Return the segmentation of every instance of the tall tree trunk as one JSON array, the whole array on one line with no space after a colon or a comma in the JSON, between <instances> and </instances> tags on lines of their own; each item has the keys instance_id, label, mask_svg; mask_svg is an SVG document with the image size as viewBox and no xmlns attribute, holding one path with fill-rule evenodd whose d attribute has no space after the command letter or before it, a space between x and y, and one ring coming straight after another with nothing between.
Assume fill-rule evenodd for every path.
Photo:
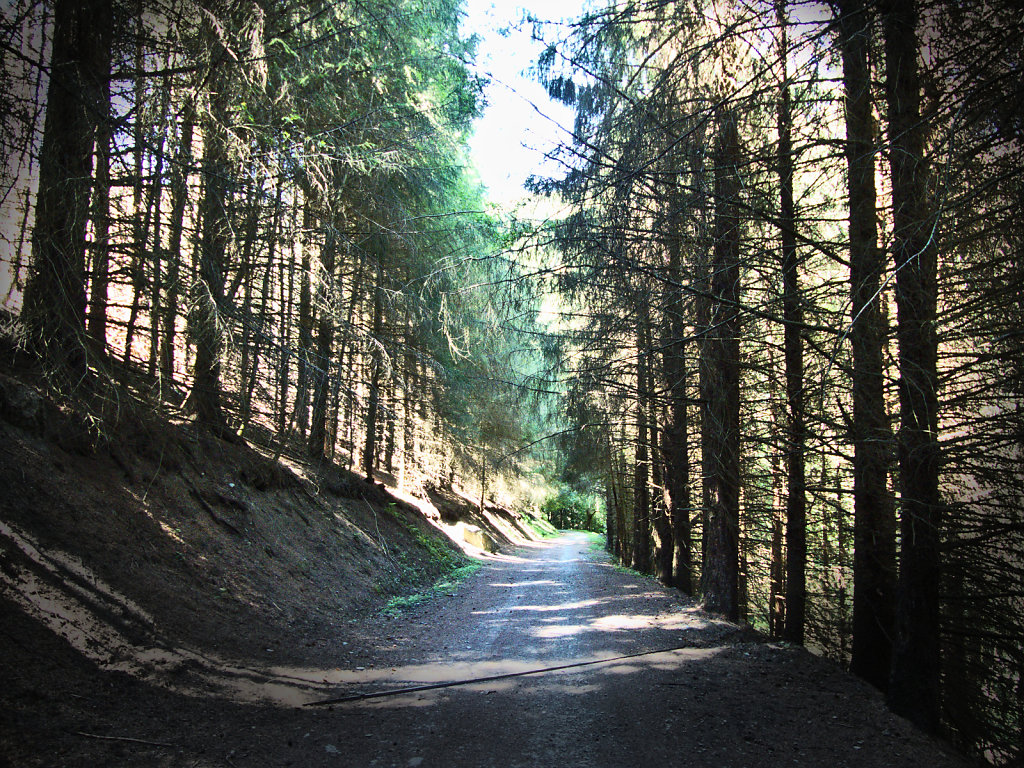
<instances>
[{"instance_id":1,"label":"tall tree trunk","mask_svg":"<svg viewBox=\"0 0 1024 768\"><path fill-rule=\"evenodd\" d=\"M323 460L328 454L326 442L328 431L328 401L334 327L334 314L333 285L337 244L333 226L328 225L325 232L319 274L316 281L317 291L316 305L318 310L316 367L313 372L314 382L312 418L310 429L309 446L310 457Z\"/></svg>"},{"instance_id":2,"label":"tall tree trunk","mask_svg":"<svg viewBox=\"0 0 1024 768\"><path fill-rule=\"evenodd\" d=\"M106 349L108 292L110 261L110 158L113 127L110 119L111 115L109 90L110 86L110 63L109 50L106 62L107 76L104 83L105 97L100 100L95 145L96 164L94 177L92 222L93 228L93 256L90 282L88 324L88 332L98 352L103 353Z\"/></svg>"},{"instance_id":3,"label":"tall tree trunk","mask_svg":"<svg viewBox=\"0 0 1024 768\"><path fill-rule=\"evenodd\" d=\"M708 518L707 549L702 577L705 607L734 621L739 615L738 574L739 542L739 400L739 318L738 307L740 274L739 269L740 244L739 183L740 142L735 114L725 110L720 117L715 158L714 190L715 208L711 293L713 302L710 328L705 345L709 377L705 408L710 444L704 448L710 460L710 475L706 480L712 498Z\"/></svg>"},{"instance_id":4,"label":"tall tree trunk","mask_svg":"<svg viewBox=\"0 0 1024 768\"><path fill-rule=\"evenodd\" d=\"M210 94L210 113L203 130L204 155L202 168L204 191L201 203L201 225L198 279L194 286L192 325L196 348L194 366L194 384L191 397L198 422L222 438L232 438L222 408L221 377L221 359L224 341L223 322L223 302L226 277L227 245L230 239L228 213L228 181L230 172L226 130L228 111L227 77L223 74L227 59L226 55L214 55L208 82ZM207 34L213 51L222 52L221 45L212 29Z\"/></svg>"},{"instance_id":5,"label":"tall tree trunk","mask_svg":"<svg viewBox=\"0 0 1024 768\"><path fill-rule=\"evenodd\" d=\"M668 587L673 585L673 559L674 553L673 530L670 522L665 487L665 467L663 454L661 449L663 439L659 430L659 414L662 410L657 406L656 383L661 377L651 362L645 366L646 372L646 381L644 387L646 393L650 442L651 486L658 492L652 496L650 505L652 527L655 533L657 546L654 561L654 571L657 578ZM643 315L644 325L644 343L653 356L653 344L649 305L645 302Z\"/></svg>"},{"instance_id":6,"label":"tall tree trunk","mask_svg":"<svg viewBox=\"0 0 1024 768\"><path fill-rule=\"evenodd\" d=\"M155 154L156 160L152 182L146 196L144 220L138 232L139 239L135 244L135 255L133 259L133 299L131 313L126 332L126 341L124 359L126 366L130 362L132 342L138 317L142 293L146 286L145 275L146 255L151 256L152 267L149 308L151 323L151 344L155 343L156 315L159 309L160 268L159 264L161 211L163 163L165 140L165 133L160 131ZM151 230L153 234L153 242L151 248L149 244ZM165 108L161 121L166 119L166 99Z\"/></svg>"},{"instance_id":7,"label":"tall tree trunk","mask_svg":"<svg viewBox=\"0 0 1024 768\"><path fill-rule=\"evenodd\" d=\"M400 487L406 489L410 488L410 476L414 467L415 443L415 422L413 410L413 393L417 390L416 373L416 361L413 344L413 328L410 310L406 307L403 320L404 349L403 354L402 399L402 446L400 472ZM408 283L411 275L407 273L404 278Z\"/></svg>"},{"instance_id":8,"label":"tall tree trunk","mask_svg":"<svg viewBox=\"0 0 1024 768\"><path fill-rule=\"evenodd\" d=\"M383 314L380 266L378 265L376 271L376 277L373 289L373 328L371 341L369 393L362 466L364 474L369 481L373 482L377 448L377 427L380 398L380 385L381 361L378 346L381 334Z\"/></svg>"},{"instance_id":9,"label":"tall tree trunk","mask_svg":"<svg viewBox=\"0 0 1024 768\"><path fill-rule=\"evenodd\" d=\"M109 0L57 0L54 7L54 26L47 105L40 156L32 249L33 257L24 296L21 316L32 348L45 360L59 386L74 387L88 371L85 342L86 306L85 273L85 239L92 180L94 139L97 121L106 111L110 62L111 12Z\"/></svg>"},{"instance_id":10,"label":"tall tree trunk","mask_svg":"<svg viewBox=\"0 0 1024 768\"><path fill-rule=\"evenodd\" d=\"M888 688L892 650L894 598L896 576L895 511L887 483L891 435L884 397L883 350L886 336L880 296L885 257L877 245L874 136L868 55L871 38L870 18L862 0L845 0L839 5L840 42L842 49L846 108L848 185L850 216L851 343L853 362L853 399L852 436L854 443L854 587L851 671L881 690Z\"/></svg>"},{"instance_id":11,"label":"tall tree trunk","mask_svg":"<svg viewBox=\"0 0 1024 768\"><path fill-rule=\"evenodd\" d=\"M901 528L900 570L897 591L896 627L889 697L893 709L927 731L937 732L940 716L940 542L941 508L938 486L939 470L936 319L937 259L934 235L935 213L928 192L917 63L918 52L916 3L910 0L885 5L886 87L892 187L900 378L900 423L898 449L900 476Z\"/></svg>"},{"instance_id":12,"label":"tall tree trunk","mask_svg":"<svg viewBox=\"0 0 1024 768\"><path fill-rule=\"evenodd\" d=\"M618 509L617 525L619 549L618 555L621 562L626 563L633 563L633 541L629 524L629 501L626 495L626 483L627 477L625 451L620 451L616 457L616 466L615 475L618 485L620 503ZM624 420L621 425L619 445L627 445L626 425ZM625 410L621 398L617 398L620 409Z\"/></svg>"},{"instance_id":13,"label":"tall tree trunk","mask_svg":"<svg viewBox=\"0 0 1024 768\"><path fill-rule=\"evenodd\" d=\"M270 336L268 306L270 300L271 282L274 261L278 243L278 234L282 200L283 182L279 181L276 186L271 222L268 235L266 259L260 292L260 303L258 315L254 320L257 333L254 335L248 373L242 384L241 403L242 426L240 430L240 435L248 427L253 414L252 401L260 370L260 357L264 345ZM244 376L246 372L244 365L242 369Z\"/></svg>"},{"instance_id":14,"label":"tall tree trunk","mask_svg":"<svg viewBox=\"0 0 1024 768\"><path fill-rule=\"evenodd\" d=\"M633 550L632 567L644 574L651 573L650 546L650 513L651 501L649 480L650 476L650 436L647 389L649 345L646 338L648 320L647 297L642 297L640 303L636 332L636 427L637 431L634 470L634 491Z\"/></svg>"},{"instance_id":15,"label":"tall tree trunk","mask_svg":"<svg viewBox=\"0 0 1024 768\"><path fill-rule=\"evenodd\" d=\"M481 445L480 454L480 484L479 513L483 518L485 511L485 498L487 478L487 458L485 449ZM556 525L556 527L561 527L561 525Z\"/></svg>"},{"instance_id":16,"label":"tall tree trunk","mask_svg":"<svg viewBox=\"0 0 1024 768\"><path fill-rule=\"evenodd\" d=\"M710 479L713 475L714 459L710 452L712 427L708 407L713 377L710 370L710 359L706 353L711 327L711 223L713 200L712 183L705 163L704 152L695 152L693 176L693 185L697 192L696 241L694 270L697 293L695 300L695 332L700 341L697 364L700 422L699 426L701 457L700 473L701 483L700 507L701 535L700 543L701 585L702 590L708 551L709 518L712 500ZM710 145L711 141L704 130L699 130L694 139L701 144Z\"/></svg>"},{"instance_id":17,"label":"tall tree trunk","mask_svg":"<svg viewBox=\"0 0 1024 768\"><path fill-rule=\"evenodd\" d=\"M151 198L147 197L145 206L143 200L144 186L145 126L150 118L143 109L143 105L147 102L145 60L143 53L143 37L141 33L142 17L141 3L137 1L135 11L135 70L138 75L134 82L133 161L133 192L132 205L133 225L129 271L131 286L131 303L128 320L125 327L125 341L123 353L124 372L122 376L127 377L133 344L136 323L140 310L144 284L144 262L150 218L152 214Z\"/></svg>"},{"instance_id":18,"label":"tall tree trunk","mask_svg":"<svg viewBox=\"0 0 1024 768\"><path fill-rule=\"evenodd\" d=\"M159 345L160 318L162 313L161 295L163 287L162 267L164 259L164 252L162 247L163 169L165 146L165 133L161 133L158 150L159 154L155 173L153 197L155 201L154 209L153 240L151 255L150 310L148 373L150 379L155 375ZM166 109L162 123L166 129Z\"/></svg>"},{"instance_id":19,"label":"tall tree trunk","mask_svg":"<svg viewBox=\"0 0 1024 768\"><path fill-rule=\"evenodd\" d=\"M302 251L300 269L300 282L298 312L299 334L298 375L294 416L302 436L306 437L309 420L309 384L311 376L310 361L313 355L313 322L311 306L311 255L313 235L312 226L311 200L307 198L303 205L301 245Z\"/></svg>"},{"instance_id":20,"label":"tall tree trunk","mask_svg":"<svg viewBox=\"0 0 1024 768\"><path fill-rule=\"evenodd\" d=\"M664 314L665 338L662 364L668 401L666 424L661 437L661 453L664 459L664 473L665 503L673 544L671 584L686 594L692 594L693 586L690 519L690 483L686 351L685 346L686 326L682 296L681 247L679 226L680 204L677 195L670 195L669 236L666 245L668 260L669 296Z\"/></svg>"},{"instance_id":21,"label":"tall tree trunk","mask_svg":"<svg viewBox=\"0 0 1024 768\"><path fill-rule=\"evenodd\" d=\"M242 298L239 311L241 319L240 359L238 369L239 419L240 423L239 435L249 423L249 409L251 405L251 391L248 386L250 368L255 369L258 362L259 331L258 326L264 316L262 312L258 315L253 312L254 266L254 244L258 232L259 216L259 199L263 190L254 186L251 191L249 212L244 243L242 250L242 264L236 275L233 287L229 289L228 296L233 302L240 283Z\"/></svg>"},{"instance_id":22,"label":"tall tree trunk","mask_svg":"<svg viewBox=\"0 0 1024 768\"><path fill-rule=\"evenodd\" d=\"M779 139L777 163L780 187L780 233L782 253L781 266L783 289L784 349L787 407L786 430L786 474L787 480L786 525L787 558L785 640L802 645L804 638L806 587L806 485L804 460L806 436L804 416L802 325L803 321L799 280L800 261L796 241L796 217L793 188L794 162L792 154L792 121L787 66L788 48L785 0L776 0L776 13L780 31L780 59L782 63L782 78L778 106L778 129Z\"/></svg>"},{"instance_id":23,"label":"tall tree trunk","mask_svg":"<svg viewBox=\"0 0 1024 768\"><path fill-rule=\"evenodd\" d=\"M290 384L291 333L294 299L294 260L295 239L291 243L292 258L280 258L279 294L280 320L279 328L280 352L277 388L277 429L282 447L289 429L288 416L288 396ZM300 194L299 190L293 188L291 221L297 221Z\"/></svg>"},{"instance_id":24,"label":"tall tree trunk","mask_svg":"<svg viewBox=\"0 0 1024 768\"><path fill-rule=\"evenodd\" d=\"M675 549L673 531L668 511L668 499L665 489L665 466L661 448L664 434L659 431L657 416L650 419L652 483L654 488L661 491L652 497L652 524L656 535L657 545L655 556L655 574L659 581L667 586L674 586L673 567Z\"/></svg>"},{"instance_id":25,"label":"tall tree trunk","mask_svg":"<svg viewBox=\"0 0 1024 768\"><path fill-rule=\"evenodd\" d=\"M620 503L616 480L615 463L613 459L613 454L610 431L605 436L606 479L605 485L606 493L606 548L608 552L617 555L619 554L619 540L617 524L619 507Z\"/></svg>"},{"instance_id":26,"label":"tall tree trunk","mask_svg":"<svg viewBox=\"0 0 1024 768\"><path fill-rule=\"evenodd\" d=\"M772 511L770 578L769 615L769 636L773 638L779 638L783 636L785 624L785 580L784 573L785 564L783 553L784 523L780 505L773 503Z\"/></svg>"},{"instance_id":27,"label":"tall tree trunk","mask_svg":"<svg viewBox=\"0 0 1024 768\"><path fill-rule=\"evenodd\" d=\"M174 357L181 265L183 261L182 243L184 228L184 215L188 199L188 179L192 163L192 149L195 115L195 104L192 97L188 97L183 110L178 155L171 172L171 208L168 221L169 230L168 249L167 291L163 319L163 328L160 341L160 368L164 379L171 381L174 376Z\"/></svg>"},{"instance_id":28,"label":"tall tree trunk","mask_svg":"<svg viewBox=\"0 0 1024 768\"><path fill-rule=\"evenodd\" d=\"M353 399L354 383L356 379L355 365L356 353L353 335L353 329L365 272L366 256L364 249L355 249L357 257L350 283L350 293L342 328L341 344L337 354L339 372L337 378L339 384L343 377L347 384L344 398L338 398L344 402L344 408L339 401L339 409L345 412L344 420L346 427L344 443L349 455L348 465L351 470L355 457L354 416Z\"/></svg>"}]
</instances>

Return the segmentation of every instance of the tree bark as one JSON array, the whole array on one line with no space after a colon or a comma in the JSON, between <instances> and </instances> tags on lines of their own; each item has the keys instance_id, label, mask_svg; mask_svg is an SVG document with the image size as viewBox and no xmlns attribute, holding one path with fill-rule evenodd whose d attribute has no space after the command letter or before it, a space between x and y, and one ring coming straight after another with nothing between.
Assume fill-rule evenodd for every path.
<instances>
[{"instance_id":1,"label":"tree bark","mask_svg":"<svg viewBox=\"0 0 1024 768\"><path fill-rule=\"evenodd\" d=\"M163 378L169 381L173 380L175 371L174 356L178 302L180 291L180 266L183 262L182 245L184 226L184 215L188 199L188 179L192 163L192 147L195 119L195 104L192 97L188 97L183 109L179 151L171 173L171 209L169 217L167 292L163 317L163 329L160 340L160 367Z\"/></svg>"},{"instance_id":2,"label":"tree bark","mask_svg":"<svg viewBox=\"0 0 1024 768\"><path fill-rule=\"evenodd\" d=\"M884 692L888 686L891 661L896 570L895 553L895 511L887 483L891 437L884 397L883 352L886 336L880 293L885 258L877 245L874 139L869 60L871 22L862 0L843 0L838 6L845 92L847 139L846 146L850 219L851 342L853 362L853 395L852 436L854 444L854 586L851 671Z\"/></svg>"},{"instance_id":3,"label":"tree bark","mask_svg":"<svg viewBox=\"0 0 1024 768\"><path fill-rule=\"evenodd\" d=\"M939 471L936 320L937 258L934 235L936 216L928 191L917 62L918 53L916 4L911 0L885 4L886 88L892 188L900 379L900 427L898 437L901 516L900 570L897 588L896 627L889 697L893 709L927 731L937 732L940 718L940 548L941 505L938 487Z\"/></svg>"},{"instance_id":4,"label":"tree bark","mask_svg":"<svg viewBox=\"0 0 1024 768\"><path fill-rule=\"evenodd\" d=\"M685 310L681 293L682 284L681 263L680 202L677 195L669 193L669 202L666 249L668 260L667 269L670 293L664 314L665 340L662 364L668 401L666 424L662 432L661 453L664 460L665 505L673 544L671 575L671 584L686 594L692 594L693 588L690 518L691 513L687 386Z\"/></svg>"},{"instance_id":5,"label":"tree bark","mask_svg":"<svg viewBox=\"0 0 1024 768\"><path fill-rule=\"evenodd\" d=\"M711 321L705 344L708 377L705 413L709 443L704 449L710 464L707 482L710 494L705 565L702 576L704 600L707 609L735 621L739 614L738 573L739 469L739 316L737 306L739 295L740 216L739 209L740 182L738 172L740 141L735 115L727 110L720 117L715 159L714 187L715 213L711 283L712 307Z\"/></svg>"},{"instance_id":6,"label":"tree bark","mask_svg":"<svg viewBox=\"0 0 1024 768\"><path fill-rule=\"evenodd\" d=\"M21 313L30 346L44 359L59 387L75 388L87 372L85 263L86 227L92 187L93 150L97 121L105 112L103 105L109 98L106 86L109 76L112 20L109 0L57 0L54 7L54 29L46 112L41 149L32 246L33 255Z\"/></svg>"},{"instance_id":7,"label":"tree bark","mask_svg":"<svg viewBox=\"0 0 1024 768\"><path fill-rule=\"evenodd\" d=\"M633 550L632 567L644 574L651 573L650 546L650 517L651 501L649 480L650 476L650 433L647 409L647 358L649 346L646 339L647 311L647 301L645 296L640 301L636 332L636 442L634 468L634 491Z\"/></svg>"},{"instance_id":8,"label":"tree bark","mask_svg":"<svg viewBox=\"0 0 1024 768\"><path fill-rule=\"evenodd\" d=\"M106 349L108 292L110 261L110 158L113 129L110 119L110 55L108 50L105 64L107 71L104 85L105 95L98 105L100 110L95 140L95 167L92 208L93 242L93 257L90 278L88 321L88 331L97 351L103 353Z\"/></svg>"},{"instance_id":9,"label":"tree bark","mask_svg":"<svg viewBox=\"0 0 1024 768\"><path fill-rule=\"evenodd\" d=\"M310 363L313 355L313 322L311 306L311 273L312 228L313 222L311 207L312 203L307 197L303 204L301 245L300 280L298 311L299 336L298 375L294 413L294 419L302 436L306 438L309 422L309 412L311 367Z\"/></svg>"},{"instance_id":10,"label":"tree bark","mask_svg":"<svg viewBox=\"0 0 1024 768\"><path fill-rule=\"evenodd\" d=\"M309 449L311 457L320 460L328 455L326 440L328 432L328 400L334 326L334 316L333 285L337 247L336 237L332 227L326 227L324 243L321 253L321 268L316 282L317 290L316 306L318 311L316 365L312 373L314 381L312 419L310 428Z\"/></svg>"},{"instance_id":11,"label":"tree bark","mask_svg":"<svg viewBox=\"0 0 1024 768\"><path fill-rule=\"evenodd\" d=\"M380 267L378 264L373 292L373 326L370 355L370 376L365 438L362 465L364 474L369 481L373 482L377 450L377 427L380 397L380 371L381 367L380 352L377 347L381 334L383 309L382 304Z\"/></svg>"},{"instance_id":12,"label":"tree bark","mask_svg":"<svg viewBox=\"0 0 1024 768\"><path fill-rule=\"evenodd\" d=\"M804 460L806 437L803 388L804 372L802 330L803 319L799 280L800 259L796 243L796 216L793 187L794 163L792 152L792 121L787 69L788 48L785 6L785 0L776 0L776 12L780 30L780 57L782 64L782 78L778 106L778 130L779 138L777 163L780 188L780 234L782 254L781 265L783 292L784 348L787 407L785 448L787 488L786 503L786 589L785 640L802 645L804 638L806 587L806 485Z\"/></svg>"},{"instance_id":13,"label":"tree bark","mask_svg":"<svg viewBox=\"0 0 1024 768\"><path fill-rule=\"evenodd\" d=\"M227 141L228 99L228 80L224 72L228 58L213 32L207 32L213 54L208 82L210 103L209 116L204 123L203 137L204 151L202 167L204 190L201 206L202 221L200 239L198 279L194 287L192 326L196 348L194 366L194 384L191 397L198 422L226 440L232 437L222 409L221 376L221 359L224 344L223 321L223 305L226 276L227 245L230 238L228 214L228 181L230 172Z\"/></svg>"},{"instance_id":14,"label":"tree bark","mask_svg":"<svg viewBox=\"0 0 1024 768\"><path fill-rule=\"evenodd\" d=\"M652 524L656 537L657 545L654 562L656 578L666 586L674 586L673 567L675 549L673 531L668 511L667 498L665 491L665 466L661 448L663 436L658 427L658 418L654 415L650 420L651 466L653 488L661 492L653 495L651 504Z\"/></svg>"}]
</instances>

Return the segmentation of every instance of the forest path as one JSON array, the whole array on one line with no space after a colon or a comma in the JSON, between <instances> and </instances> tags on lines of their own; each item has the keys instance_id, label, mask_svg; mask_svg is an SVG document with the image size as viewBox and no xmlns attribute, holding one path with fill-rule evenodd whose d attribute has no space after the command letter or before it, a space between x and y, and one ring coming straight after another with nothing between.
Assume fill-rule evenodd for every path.
<instances>
[{"instance_id":1,"label":"forest path","mask_svg":"<svg viewBox=\"0 0 1024 768\"><path fill-rule=\"evenodd\" d=\"M567 669L342 703L322 711L310 736L341 765L422 766L634 766L638 765L739 766L939 766L960 764L888 712L873 690L801 649L765 645L730 624L712 619L675 591L615 567L594 536L571 533L489 559L454 595L419 606L390 623L392 647L364 660L366 680L355 681L339 694L388 692L414 686L470 680L582 663Z\"/></svg>"},{"instance_id":2,"label":"forest path","mask_svg":"<svg viewBox=\"0 0 1024 768\"><path fill-rule=\"evenodd\" d=\"M733 625L711 618L677 592L614 566L595 536L571 533L491 556L451 594L433 598L390 618L379 614L361 623L343 625L323 645L297 633L290 642L309 649L308 666L285 666L245 660L229 665L208 652L193 652L163 673L148 677L101 670L41 624L0 601L5 633L15 654L14 712L23 707L28 719L5 732L46 740L26 749L43 757L31 765L144 765L198 768L246 768L339 766L544 768L679 765L707 768L797 766L964 766L962 762L887 711L877 692L803 649L765 644ZM363 694L376 697L310 707L309 702ZM39 729L38 712L46 712L46 731ZM260 633L257 625L239 631Z\"/></svg>"}]
</instances>

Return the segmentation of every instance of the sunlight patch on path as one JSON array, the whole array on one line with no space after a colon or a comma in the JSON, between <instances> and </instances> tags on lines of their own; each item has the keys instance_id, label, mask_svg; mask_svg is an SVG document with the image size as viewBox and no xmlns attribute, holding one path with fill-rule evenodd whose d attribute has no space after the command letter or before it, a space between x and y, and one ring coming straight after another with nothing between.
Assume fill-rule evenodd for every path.
<instances>
[{"instance_id":1,"label":"sunlight patch on path","mask_svg":"<svg viewBox=\"0 0 1024 768\"><path fill-rule=\"evenodd\" d=\"M350 669L250 664L170 643L161 636L152 617L135 603L112 588L78 560L63 552L46 549L28 535L0 521L0 585L11 600L103 670L123 672L153 685L189 696L291 707L303 706L340 691L377 692L428 685L456 683L468 690L489 693L511 689L527 678L532 689L556 684L575 694L588 691L592 684L565 684L563 676L585 669L611 676L630 674L645 667L670 668L717 653L719 648L689 648L649 653L626 663L611 649L583 657L488 659ZM654 616L619 614L559 625L559 612L590 610L617 597L610 596L555 604L505 605L501 611L475 611L474 616L509 611L546 613L532 629L535 637L556 638L587 632L613 632L646 628L699 629L708 625L693 610ZM506 578L489 586L509 589L558 586L560 582L548 579L520 580ZM424 696L390 695L372 706L424 706ZM482 678L511 676L529 675L477 683ZM538 561L512 556L508 561L518 563Z\"/></svg>"}]
</instances>

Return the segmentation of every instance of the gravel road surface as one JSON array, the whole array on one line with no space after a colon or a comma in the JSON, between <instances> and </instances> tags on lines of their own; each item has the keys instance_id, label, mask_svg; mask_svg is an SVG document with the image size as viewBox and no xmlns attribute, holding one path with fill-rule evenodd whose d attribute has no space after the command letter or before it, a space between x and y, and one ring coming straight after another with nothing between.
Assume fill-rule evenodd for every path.
<instances>
[{"instance_id":1,"label":"gravel road surface","mask_svg":"<svg viewBox=\"0 0 1024 768\"><path fill-rule=\"evenodd\" d=\"M675 591L614 567L593 536L574 533L491 559L451 597L440 598L393 621L386 650L366 656L338 695L388 694L321 709L309 737L342 765L527 767L681 765L690 766L954 766L962 763L886 710L878 694L829 663L799 649L766 644L733 625L709 617ZM401 691L410 688L523 673L531 674L432 690Z\"/></svg>"}]
</instances>

